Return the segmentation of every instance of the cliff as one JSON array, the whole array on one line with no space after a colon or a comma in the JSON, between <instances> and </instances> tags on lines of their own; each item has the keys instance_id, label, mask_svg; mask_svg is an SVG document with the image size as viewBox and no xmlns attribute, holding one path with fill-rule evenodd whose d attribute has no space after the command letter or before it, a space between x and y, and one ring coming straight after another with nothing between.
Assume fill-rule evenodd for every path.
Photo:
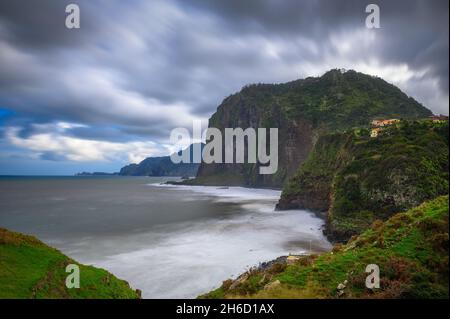
<instances>
[{"instance_id":1,"label":"cliff","mask_svg":"<svg viewBox=\"0 0 450 319\"><path fill-rule=\"evenodd\" d=\"M132 290L127 282L119 279L105 270L80 264L66 256L57 250L46 245L34 237L25 235L0 228L0 299L20 299L24 298L43 299L133 299L140 298L140 292ZM66 277L70 274L65 272L67 264L77 264L80 269L80 288L68 289L65 284Z\"/></svg>"},{"instance_id":2,"label":"cliff","mask_svg":"<svg viewBox=\"0 0 450 319\"><path fill-rule=\"evenodd\" d=\"M327 218L326 233L330 239L340 241L348 240L352 235L361 233L376 219L384 220L396 213L413 207L422 202L448 193L448 153L448 123L434 123L430 121L404 121L382 130L377 138L370 137L368 130L362 129L351 130L347 132L329 134L320 137L309 157L290 181L286 184L277 207L281 209L290 209L294 208L307 209L318 212L326 212Z\"/></svg>"},{"instance_id":3,"label":"cliff","mask_svg":"<svg viewBox=\"0 0 450 319\"><path fill-rule=\"evenodd\" d=\"M385 222L376 220L370 228L360 235L351 239L346 245L336 245L331 252L320 255L303 256L286 262L286 257L254 268L235 279L225 280L219 288L204 295L199 298L284 298L391 298L438 298L449 299L449 253L448 248L449 240L448 227L449 215L448 196L442 196L403 213L398 213ZM370 264L376 264L380 271L380 288L368 289L365 282L368 275L365 268Z\"/></svg>"},{"instance_id":4,"label":"cliff","mask_svg":"<svg viewBox=\"0 0 450 319\"><path fill-rule=\"evenodd\" d=\"M201 164L198 171L197 178L193 183L211 185L237 185L255 187L268 187L281 188L289 177L293 176L300 164L304 162L318 139L324 133L344 130L355 127L368 126L373 118L394 118L415 119L430 116L430 111L392 85L379 78L352 71L331 70L320 77L312 77L282 84L259 84L246 86L241 91L226 98L217 109L209 121L209 127L219 128L224 135L224 128L242 128L275 127L279 129L279 162L278 171L272 175L259 175L259 164Z\"/></svg>"},{"instance_id":5,"label":"cliff","mask_svg":"<svg viewBox=\"0 0 450 319\"><path fill-rule=\"evenodd\" d=\"M173 163L170 158L170 156L154 157L149 157L145 159L138 164L130 164L121 168L119 174L119 175L124 176L190 176L188 177L196 176L200 163L192 163L193 154L192 151L193 147L191 144L190 148L191 152L191 163Z\"/></svg>"}]
</instances>

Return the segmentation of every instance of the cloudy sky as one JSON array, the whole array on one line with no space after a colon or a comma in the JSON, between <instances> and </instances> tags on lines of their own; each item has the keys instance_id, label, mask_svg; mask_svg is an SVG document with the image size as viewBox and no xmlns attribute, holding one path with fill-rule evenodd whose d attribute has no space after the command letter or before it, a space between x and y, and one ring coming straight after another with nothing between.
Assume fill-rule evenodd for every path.
<instances>
[{"instance_id":1,"label":"cloudy sky","mask_svg":"<svg viewBox=\"0 0 450 319\"><path fill-rule=\"evenodd\" d=\"M176 127L191 127L193 120L206 121L223 99L246 84L255 82L276 83L311 76L318 76L333 68L351 69L379 76L396 85L436 113L449 114L449 74L448 59L449 31L448 0L361 1L355 0L330 1L296 0L77 0L0 0L0 174L72 174L79 171L117 171L122 165L151 156L169 154L173 148L169 143L170 130ZM78 4L81 11L81 29L65 28L65 6L70 3ZM370 3L378 3L381 13L381 29L367 29L365 7Z\"/></svg>"}]
</instances>

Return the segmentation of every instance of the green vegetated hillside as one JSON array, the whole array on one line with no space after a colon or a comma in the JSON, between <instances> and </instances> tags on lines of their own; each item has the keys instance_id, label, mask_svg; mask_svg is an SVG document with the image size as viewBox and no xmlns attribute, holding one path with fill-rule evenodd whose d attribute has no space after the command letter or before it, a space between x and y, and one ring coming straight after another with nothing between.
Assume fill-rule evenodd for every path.
<instances>
[{"instance_id":1,"label":"green vegetated hillside","mask_svg":"<svg viewBox=\"0 0 450 319\"><path fill-rule=\"evenodd\" d=\"M132 290L126 281L120 280L105 270L89 266L82 265L43 243L34 237L25 235L0 228L0 298L6 299L17 298L55 298L59 299L74 298L85 298L106 299L112 298L133 299L140 298L140 292ZM80 288L68 289L65 284L66 277L70 274L65 271L67 264L77 264L80 269Z\"/></svg>"},{"instance_id":2,"label":"green vegetated hillside","mask_svg":"<svg viewBox=\"0 0 450 319\"><path fill-rule=\"evenodd\" d=\"M449 212L447 195L435 199L403 213L399 213L384 222L378 220L374 221L370 228L358 236L353 237L346 245L337 244L331 252L320 255L304 256L292 263L278 262L264 269L254 268L236 279L224 281L221 287L199 298L369 298L449 298ZM380 289L367 289L365 283L367 275L365 271L368 264L377 264L380 270Z\"/></svg>"},{"instance_id":3,"label":"green vegetated hillside","mask_svg":"<svg viewBox=\"0 0 450 319\"><path fill-rule=\"evenodd\" d=\"M414 207L422 202L448 193L448 179L449 175L448 158L449 153L448 136L448 123L434 123L430 121L403 121L398 124L386 128L375 138L370 137L369 131L364 129L351 130L343 133L328 134L320 137L305 163L300 168L297 173L287 184L282 193L278 208L283 209L298 208L327 213L326 233L331 240L344 241L364 230L376 219L384 220L396 213Z\"/></svg>"},{"instance_id":4,"label":"green vegetated hillside","mask_svg":"<svg viewBox=\"0 0 450 319\"><path fill-rule=\"evenodd\" d=\"M294 175L300 165L305 161L320 135L332 132L345 130L356 127L367 127L373 118L390 118L419 119L432 115L429 110L394 86L379 78L354 71L331 70L320 77L312 77L282 84L259 84L246 86L241 91L226 98L209 120L209 127L219 128L224 135L224 128L278 128L279 139L278 158L279 162L278 171L272 175L259 175L259 164L201 164L197 176L197 181L189 181L193 183L215 185L234 185L258 187L282 187L287 180Z\"/></svg>"}]
</instances>

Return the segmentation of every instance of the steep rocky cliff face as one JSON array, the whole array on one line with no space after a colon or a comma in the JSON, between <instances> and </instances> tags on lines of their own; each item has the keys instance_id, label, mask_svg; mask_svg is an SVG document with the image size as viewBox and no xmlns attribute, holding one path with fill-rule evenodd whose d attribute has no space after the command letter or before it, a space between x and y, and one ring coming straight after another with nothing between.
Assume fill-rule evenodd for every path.
<instances>
[{"instance_id":1,"label":"steep rocky cliff face","mask_svg":"<svg viewBox=\"0 0 450 319\"><path fill-rule=\"evenodd\" d=\"M448 123L434 123L430 121L411 122L403 121L396 125L386 128L375 138L370 138L368 130L361 129L321 136L306 161L284 189L278 205L279 209L301 208L316 211L327 212L326 234L333 240L344 241L368 228L371 223L378 219L384 220L396 213L414 207L419 203L448 193L448 169Z\"/></svg>"},{"instance_id":2,"label":"steep rocky cliff face","mask_svg":"<svg viewBox=\"0 0 450 319\"><path fill-rule=\"evenodd\" d=\"M307 160L304 163L288 182L283 189L282 195L276 208L282 210L299 208L310 210L319 213L326 213L330 205L333 179L337 171L349 161L352 155L350 149L353 142L353 134L343 133L329 133L321 136L310 153Z\"/></svg>"},{"instance_id":3,"label":"steep rocky cliff face","mask_svg":"<svg viewBox=\"0 0 450 319\"><path fill-rule=\"evenodd\" d=\"M238 94L226 99L211 118L209 122L209 127L215 127L224 132L225 128L244 128L279 128L278 137L279 141L278 150L278 169L275 174L267 175L259 174L260 163L252 164L207 164L201 163L196 180L204 184L272 187L281 187L287 176L291 176L296 170L300 163L304 161L312 147L315 133L310 122L300 118L296 120L289 119L281 107L269 99L267 103L259 104L256 98L248 91L242 96ZM243 90L250 91L254 89L249 88Z\"/></svg>"},{"instance_id":4,"label":"steep rocky cliff face","mask_svg":"<svg viewBox=\"0 0 450 319\"><path fill-rule=\"evenodd\" d=\"M397 118L414 119L430 116L431 112L413 99L407 96L394 86L381 79L353 71L332 70L317 78L312 77L283 84L260 84L247 86L237 93L226 98L209 121L209 127L219 128L224 136L224 128L279 128L279 160L278 171L271 175L259 175L259 164L201 164L196 179L193 183L211 185L239 185L255 187L270 187L281 188L288 178L292 176L306 159L319 137L324 133L344 130L354 127L368 126L373 118Z\"/></svg>"}]
</instances>

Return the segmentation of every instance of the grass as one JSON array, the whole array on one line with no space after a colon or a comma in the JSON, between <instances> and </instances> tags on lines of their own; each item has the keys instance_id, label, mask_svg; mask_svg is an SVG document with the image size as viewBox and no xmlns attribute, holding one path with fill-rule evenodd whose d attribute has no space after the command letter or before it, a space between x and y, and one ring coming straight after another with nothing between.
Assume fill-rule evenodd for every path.
<instances>
[{"instance_id":1,"label":"grass","mask_svg":"<svg viewBox=\"0 0 450 319\"><path fill-rule=\"evenodd\" d=\"M65 298L86 299L103 299L116 298L133 299L140 298L139 292L131 289L128 283L117 278L105 270L80 264L66 256L57 250L46 245L33 237L9 231L0 227L0 299L10 299L47 298L58 299ZM80 288L68 289L65 284L66 277L70 275L64 271L68 264L77 264L80 269Z\"/></svg>"},{"instance_id":2,"label":"grass","mask_svg":"<svg viewBox=\"0 0 450 319\"><path fill-rule=\"evenodd\" d=\"M436 198L406 212L397 214L384 222L378 220L367 230L360 235L354 237L345 245L337 244L331 252L320 255L303 257L294 264L281 267L276 271L252 269L248 274L248 279L233 287L233 281L227 281L227 284L199 298L338 298L338 284L348 281L342 298L449 298L448 229L448 195ZM372 290L365 287L366 274L365 269L368 264L377 264L380 268L381 288ZM265 289L266 285L278 280L280 284L272 289ZM251 283L257 281L258 285L246 284L247 281Z\"/></svg>"}]
</instances>

